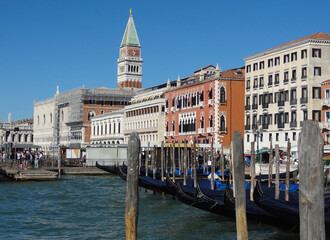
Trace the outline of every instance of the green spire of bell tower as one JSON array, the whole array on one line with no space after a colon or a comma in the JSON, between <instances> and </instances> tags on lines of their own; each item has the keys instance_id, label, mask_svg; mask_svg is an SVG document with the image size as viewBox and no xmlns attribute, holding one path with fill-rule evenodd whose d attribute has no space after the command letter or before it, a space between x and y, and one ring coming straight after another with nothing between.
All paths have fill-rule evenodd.
<instances>
[{"instance_id":1,"label":"green spire of bell tower","mask_svg":"<svg viewBox=\"0 0 330 240\"><path fill-rule=\"evenodd\" d=\"M130 8L130 15L125 31L121 44L121 47L125 45L131 45L140 46L140 44L136 30L134 22L132 15L132 11Z\"/></svg>"}]
</instances>

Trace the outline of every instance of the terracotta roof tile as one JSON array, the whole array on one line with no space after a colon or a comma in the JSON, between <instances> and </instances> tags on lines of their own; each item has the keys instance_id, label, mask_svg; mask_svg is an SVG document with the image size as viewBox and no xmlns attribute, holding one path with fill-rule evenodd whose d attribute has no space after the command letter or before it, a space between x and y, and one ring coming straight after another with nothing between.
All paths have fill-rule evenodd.
<instances>
[{"instance_id":1,"label":"terracotta roof tile","mask_svg":"<svg viewBox=\"0 0 330 240\"><path fill-rule=\"evenodd\" d=\"M330 40L330 34L322 33L323 32L319 32L302 38L300 38L296 40L291 41L280 45L272 48L268 50L274 49L287 45L297 42L307 39L326 39Z\"/></svg>"},{"instance_id":2,"label":"terracotta roof tile","mask_svg":"<svg viewBox=\"0 0 330 240\"><path fill-rule=\"evenodd\" d=\"M321 83L321 84L325 84L330 83L330 79L328 80L326 80Z\"/></svg>"}]
</instances>

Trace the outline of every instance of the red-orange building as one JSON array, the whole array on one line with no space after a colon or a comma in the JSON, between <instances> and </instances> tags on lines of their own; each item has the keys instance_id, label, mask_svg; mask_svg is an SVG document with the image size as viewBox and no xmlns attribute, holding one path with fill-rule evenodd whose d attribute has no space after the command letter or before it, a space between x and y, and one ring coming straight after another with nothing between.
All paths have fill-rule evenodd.
<instances>
[{"instance_id":1,"label":"red-orange building","mask_svg":"<svg viewBox=\"0 0 330 240\"><path fill-rule=\"evenodd\" d=\"M211 65L194 72L194 75L183 79L178 79L174 85L165 94L166 101L165 112L165 142L182 142L186 139L191 143L196 136L198 143L211 143L212 137L215 144L223 143L224 148L229 149L235 131L239 130L243 137L244 131L244 112L245 68L232 69L220 72L219 68Z\"/></svg>"}]
</instances>

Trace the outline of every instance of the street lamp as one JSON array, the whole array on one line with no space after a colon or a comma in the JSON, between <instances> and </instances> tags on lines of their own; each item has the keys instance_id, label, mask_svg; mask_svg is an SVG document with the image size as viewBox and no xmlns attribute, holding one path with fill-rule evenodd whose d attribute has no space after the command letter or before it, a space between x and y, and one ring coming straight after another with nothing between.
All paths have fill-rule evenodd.
<instances>
[{"instance_id":1,"label":"street lamp","mask_svg":"<svg viewBox=\"0 0 330 240\"><path fill-rule=\"evenodd\" d=\"M253 129L253 134L256 135L257 143L257 153L259 153L259 140L260 134L264 133L263 132L262 126L261 128L260 125L260 120L257 120L256 124ZM260 166L261 164L261 160L263 159L260 159L259 158L259 154L257 154L256 159L257 164L259 161L260 160Z\"/></svg>"}]
</instances>

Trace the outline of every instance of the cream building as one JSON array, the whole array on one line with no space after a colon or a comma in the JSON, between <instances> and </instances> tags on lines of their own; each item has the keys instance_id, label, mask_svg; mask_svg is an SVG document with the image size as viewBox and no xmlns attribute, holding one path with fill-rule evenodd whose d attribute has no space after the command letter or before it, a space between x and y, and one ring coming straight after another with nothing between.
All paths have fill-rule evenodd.
<instances>
[{"instance_id":1,"label":"cream building","mask_svg":"<svg viewBox=\"0 0 330 240\"><path fill-rule=\"evenodd\" d=\"M146 90L147 92L137 95L131 100L131 105L125 107L124 112L124 142L127 143L132 132L138 132L140 137L141 143L143 146L149 142L153 144L160 144L164 139L164 133L165 127L164 123L165 113L165 96L164 92L167 88L162 88L160 89L150 91Z\"/></svg>"},{"instance_id":2,"label":"cream building","mask_svg":"<svg viewBox=\"0 0 330 240\"><path fill-rule=\"evenodd\" d=\"M124 115L124 111L122 108L121 110L115 111L101 115L93 117L92 120L91 127L92 125L91 134L91 144L123 144L124 140L124 135L123 130L124 128L123 123Z\"/></svg>"},{"instance_id":3,"label":"cream building","mask_svg":"<svg viewBox=\"0 0 330 240\"><path fill-rule=\"evenodd\" d=\"M270 139L281 148L286 148L288 139L290 139L292 147L297 146L298 137L302 126L301 122L307 119L311 119L321 121L321 82L330 78L330 34L318 33L306 37L286 43L262 52L244 58L246 67L245 84L245 132L244 136L245 150L250 151L252 141L259 141L259 148L269 148L270 144ZM260 138L256 139L259 134Z\"/></svg>"}]
</instances>

